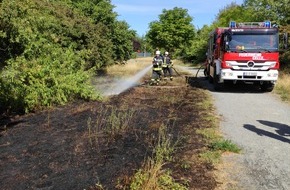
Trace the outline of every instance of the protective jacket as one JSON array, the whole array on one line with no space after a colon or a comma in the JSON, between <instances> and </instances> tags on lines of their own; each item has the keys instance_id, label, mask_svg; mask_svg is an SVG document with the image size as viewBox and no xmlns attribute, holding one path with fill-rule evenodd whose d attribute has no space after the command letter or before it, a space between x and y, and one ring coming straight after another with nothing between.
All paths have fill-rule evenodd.
<instances>
[{"instance_id":1,"label":"protective jacket","mask_svg":"<svg viewBox=\"0 0 290 190\"><path fill-rule=\"evenodd\" d=\"M152 62L153 66L153 70L156 71L161 71L162 70L162 66L164 61L163 62L163 57L159 55L160 56L156 56L154 57Z\"/></svg>"},{"instance_id":2,"label":"protective jacket","mask_svg":"<svg viewBox=\"0 0 290 190\"><path fill-rule=\"evenodd\" d=\"M162 67L169 68L167 67L172 67L172 62L170 57L169 56L165 56L164 58L164 62L162 66Z\"/></svg>"}]
</instances>

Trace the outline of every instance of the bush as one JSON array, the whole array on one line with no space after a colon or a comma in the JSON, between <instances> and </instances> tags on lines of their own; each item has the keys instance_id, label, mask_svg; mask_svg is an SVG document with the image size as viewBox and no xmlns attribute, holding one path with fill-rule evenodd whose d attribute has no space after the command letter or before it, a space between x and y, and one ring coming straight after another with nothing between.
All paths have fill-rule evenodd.
<instances>
[{"instance_id":1,"label":"bush","mask_svg":"<svg viewBox=\"0 0 290 190\"><path fill-rule=\"evenodd\" d=\"M17 1L12 1L4 0L0 5L0 47L4 56L0 59L1 63L0 88L0 96L1 111L22 111L29 112L44 107L56 105L61 105L78 98L85 99L94 99L98 97L89 83L91 74L95 70L113 62L111 57L112 51L112 43L108 40L102 38L102 24L93 24L92 20L83 16L76 10L72 10L67 4L56 1L52 2L35 0Z\"/></svg>"},{"instance_id":2,"label":"bush","mask_svg":"<svg viewBox=\"0 0 290 190\"><path fill-rule=\"evenodd\" d=\"M57 50L54 50L55 54L58 58L57 60L52 57L41 57L37 59L34 59L28 62L23 56L18 57L17 59L11 60L2 72L0 83L1 87L1 96L0 103L12 111L23 111L27 112L44 107L56 105L62 105L72 100L81 98L82 99L92 99L96 98L94 91L88 82L90 78L90 71L84 71L81 66L82 65L81 60L75 60L76 57L70 55L75 54L74 50L67 49L65 53L60 49Z\"/></svg>"},{"instance_id":3,"label":"bush","mask_svg":"<svg viewBox=\"0 0 290 190\"><path fill-rule=\"evenodd\" d=\"M290 73L290 51L288 51L286 52L280 56L281 69L285 72L288 73Z\"/></svg>"}]
</instances>

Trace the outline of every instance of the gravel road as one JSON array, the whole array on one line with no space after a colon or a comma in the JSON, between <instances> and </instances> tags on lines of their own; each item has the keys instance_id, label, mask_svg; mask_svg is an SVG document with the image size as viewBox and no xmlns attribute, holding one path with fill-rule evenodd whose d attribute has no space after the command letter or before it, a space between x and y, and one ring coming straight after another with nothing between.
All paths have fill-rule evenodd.
<instances>
[{"instance_id":1,"label":"gravel road","mask_svg":"<svg viewBox=\"0 0 290 190\"><path fill-rule=\"evenodd\" d=\"M230 140L239 146L242 150L241 154L232 154L224 156L224 163L230 163L224 168L228 176L237 184L230 184L231 189L270 190L290 190L290 105L280 100L279 97L271 93L263 93L258 89L250 85L243 85L231 87L222 92L217 92L213 90L213 86L204 78L201 70L198 75L198 78L210 92L214 100L216 111L221 117L220 128L225 138ZM190 69L191 73L195 76L197 71L196 69Z\"/></svg>"}]
</instances>

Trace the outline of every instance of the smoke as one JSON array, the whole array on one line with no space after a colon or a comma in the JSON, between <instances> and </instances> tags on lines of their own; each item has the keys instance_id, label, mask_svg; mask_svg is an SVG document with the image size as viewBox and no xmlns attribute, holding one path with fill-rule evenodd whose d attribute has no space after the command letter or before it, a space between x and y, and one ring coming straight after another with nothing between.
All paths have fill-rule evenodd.
<instances>
[{"instance_id":1,"label":"smoke","mask_svg":"<svg viewBox=\"0 0 290 190\"><path fill-rule=\"evenodd\" d=\"M133 76L128 78L110 79L104 79L102 80L105 84L106 82L105 86L102 87L98 85L97 88L100 92L101 91L104 96L116 95L121 93L127 90L128 89L133 87L139 84L140 79L142 79L150 69L151 69L152 65L149 65L149 66L140 71L136 74Z\"/></svg>"}]
</instances>

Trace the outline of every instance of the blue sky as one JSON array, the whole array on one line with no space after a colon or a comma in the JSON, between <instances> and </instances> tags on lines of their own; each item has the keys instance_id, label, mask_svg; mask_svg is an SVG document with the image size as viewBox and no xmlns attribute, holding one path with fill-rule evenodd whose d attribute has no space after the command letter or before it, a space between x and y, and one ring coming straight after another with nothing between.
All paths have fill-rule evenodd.
<instances>
[{"instance_id":1,"label":"blue sky","mask_svg":"<svg viewBox=\"0 0 290 190\"><path fill-rule=\"evenodd\" d=\"M159 19L158 17L162 12L163 9L169 10L177 7L187 9L190 16L193 17L193 25L197 28L202 28L203 25L207 24L207 25L211 24L214 20L219 11L232 2L239 4L243 4L243 0L223 0L219 1L215 0L142 0L111 0L111 3L116 6L113 10L119 15L117 20L124 20L130 25L130 29L135 30L139 36L145 35L148 30L149 23Z\"/></svg>"}]
</instances>

